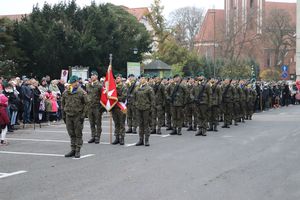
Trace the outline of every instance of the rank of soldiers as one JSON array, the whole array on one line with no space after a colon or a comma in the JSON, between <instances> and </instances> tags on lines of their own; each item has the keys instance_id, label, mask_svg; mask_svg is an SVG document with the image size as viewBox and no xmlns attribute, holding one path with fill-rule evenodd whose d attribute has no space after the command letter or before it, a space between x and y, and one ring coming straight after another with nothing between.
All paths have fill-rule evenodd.
<instances>
[{"instance_id":1,"label":"rank of soldiers","mask_svg":"<svg viewBox=\"0 0 300 200\"><path fill-rule=\"evenodd\" d=\"M159 77L150 77L143 75L137 78L133 74L129 75L127 80L123 78L121 74L117 74L115 79L118 97L118 101L126 103L127 107L127 113L122 112L120 108L116 106L111 110L115 126L115 140L111 143L114 145L118 144L125 145L125 133L130 133L137 134L137 129L139 138L135 146L150 146L149 140L150 134L162 134L162 128L166 127L166 131L170 131L170 135L182 135L182 128L187 128L187 131L195 131L195 136L206 136L207 131L218 131L219 122L223 122L221 128L230 128L231 125L237 125L251 119L254 111L254 106L256 98L256 92L251 83L244 80L233 80L227 79L223 80L211 79L206 78L201 74L194 78L183 78L177 75L170 79L163 79ZM82 143L82 132L84 115L88 116L91 130L91 139L87 142L99 144L102 130L101 125L102 115L105 110L100 103L102 84L98 78L98 73L93 71L89 82L83 91L77 83L78 77L74 76L70 78L70 87L64 92L62 101L63 117L66 123L71 142L71 152L65 155L67 157L80 157L80 150ZM127 131L125 128L127 119Z\"/></svg>"}]
</instances>

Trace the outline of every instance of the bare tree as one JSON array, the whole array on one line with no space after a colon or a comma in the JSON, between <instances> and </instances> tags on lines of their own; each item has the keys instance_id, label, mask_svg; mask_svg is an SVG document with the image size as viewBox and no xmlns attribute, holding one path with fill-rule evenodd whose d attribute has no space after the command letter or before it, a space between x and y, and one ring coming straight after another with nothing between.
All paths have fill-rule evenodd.
<instances>
[{"instance_id":1,"label":"bare tree","mask_svg":"<svg viewBox=\"0 0 300 200\"><path fill-rule=\"evenodd\" d=\"M202 8L190 7L183 7L185 8L180 8L174 11L170 14L170 19L168 23L171 28L173 29L173 33L175 38L179 44L187 47L191 50L194 48L195 44L195 37L199 30L204 18L204 9Z\"/></svg>"},{"instance_id":2,"label":"bare tree","mask_svg":"<svg viewBox=\"0 0 300 200\"><path fill-rule=\"evenodd\" d=\"M267 18L263 28L264 28L264 39L266 46L268 46L274 53L274 65L275 67L279 67L284 62L284 58L290 50L296 49L295 48L296 44L295 40L296 26L291 24L291 18L289 14L286 10L279 9L275 9L270 12L270 13Z\"/></svg>"}]
</instances>

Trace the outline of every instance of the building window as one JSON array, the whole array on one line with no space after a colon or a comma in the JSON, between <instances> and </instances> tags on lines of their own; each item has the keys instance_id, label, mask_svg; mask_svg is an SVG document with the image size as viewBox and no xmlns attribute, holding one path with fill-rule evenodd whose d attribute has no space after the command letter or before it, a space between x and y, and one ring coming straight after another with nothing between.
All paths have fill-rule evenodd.
<instances>
[{"instance_id":1,"label":"building window","mask_svg":"<svg viewBox=\"0 0 300 200\"><path fill-rule=\"evenodd\" d=\"M272 62L271 64L272 58L271 57L271 53L269 50L267 53L267 64L266 62L267 66L267 67L271 67L271 66Z\"/></svg>"},{"instance_id":2,"label":"building window","mask_svg":"<svg viewBox=\"0 0 300 200\"><path fill-rule=\"evenodd\" d=\"M250 0L250 8L253 8L254 4L254 0Z\"/></svg>"}]
</instances>

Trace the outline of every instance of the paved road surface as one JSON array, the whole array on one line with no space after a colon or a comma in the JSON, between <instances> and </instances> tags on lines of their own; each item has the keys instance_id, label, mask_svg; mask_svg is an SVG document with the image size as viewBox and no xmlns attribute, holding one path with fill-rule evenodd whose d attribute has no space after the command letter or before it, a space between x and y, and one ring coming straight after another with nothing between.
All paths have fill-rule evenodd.
<instances>
[{"instance_id":1,"label":"paved road surface","mask_svg":"<svg viewBox=\"0 0 300 200\"><path fill-rule=\"evenodd\" d=\"M0 148L0 200L7 200L150 200L291 200L300 199L300 106L291 106L286 108L255 114L254 119L238 126L215 133L211 133L206 137L195 137L193 132L184 131L182 136L171 136L164 130L162 136L151 135L150 140L151 147L136 147L132 145L139 140L137 135L127 135L126 140L126 146L113 146L108 144L109 121L106 117L103 122L104 127L100 145L85 143L82 149L83 158L78 160L64 158L63 154L69 151L69 140L64 124L38 128L34 131L31 127L8 135L10 144ZM86 142L89 138L89 124L85 121L84 136Z\"/></svg>"}]
</instances>

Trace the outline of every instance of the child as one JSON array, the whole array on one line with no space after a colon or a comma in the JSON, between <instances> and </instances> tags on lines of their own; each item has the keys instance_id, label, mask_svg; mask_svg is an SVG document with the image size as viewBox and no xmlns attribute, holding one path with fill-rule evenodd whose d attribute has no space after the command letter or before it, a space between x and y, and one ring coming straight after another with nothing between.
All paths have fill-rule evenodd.
<instances>
[{"instance_id":1,"label":"child","mask_svg":"<svg viewBox=\"0 0 300 200\"><path fill-rule=\"evenodd\" d=\"M6 145L8 144L6 140L5 141L7 130L8 132L8 126L10 122L7 111L7 109L6 109L8 105L8 99L4 94L0 94L0 118L1 134L1 138L0 145Z\"/></svg>"}]
</instances>

